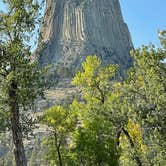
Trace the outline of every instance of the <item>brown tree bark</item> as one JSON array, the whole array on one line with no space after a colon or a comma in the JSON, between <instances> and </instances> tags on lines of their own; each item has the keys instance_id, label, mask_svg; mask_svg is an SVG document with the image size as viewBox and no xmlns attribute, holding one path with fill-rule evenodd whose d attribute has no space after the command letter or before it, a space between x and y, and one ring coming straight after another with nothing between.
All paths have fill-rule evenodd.
<instances>
[{"instance_id":1,"label":"brown tree bark","mask_svg":"<svg viewBox=\"0 0 166 166\"><path fill-rule=\"evenodd\" d=\"M10 85L9 92L9 108L11 116L11 127L13 140L14 146L14 154L15 158L16 166L27 166L27 164L25 154L23 142L23 138L21 125L19 115L19 108L18 104L16 90L17 92L17 83L14 81L12 81Z\"/></svg>"}]
</instances>

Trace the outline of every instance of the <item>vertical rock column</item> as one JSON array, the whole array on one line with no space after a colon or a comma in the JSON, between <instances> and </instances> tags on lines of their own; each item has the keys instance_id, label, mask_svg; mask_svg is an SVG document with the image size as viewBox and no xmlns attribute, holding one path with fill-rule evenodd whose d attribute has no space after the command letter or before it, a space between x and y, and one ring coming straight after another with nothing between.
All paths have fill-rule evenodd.
<instances>
[{"instance_id":1,"label":"vertical rock column","mask_svg":"<svg viewBox=\"0 0 166 166\"><path fill-rule=\"evenodd\" d=\"M132 61L129 53L131 48L133 47L127 25L126 24L123 19L119 2L119 0L47 0L45 12L44 21L41 31L42 40L39 42L43 44L43 48L41 51L41 55L39 58L39 62L42 67L48 64L58 65L70 69L75 68L79 68L82 61L90 54L94 55L95 54L101 58L104 64L110 63L116 63L120 65L121 72L123 76L125 70L132 64Z\"/></svg>"}]
</instances>

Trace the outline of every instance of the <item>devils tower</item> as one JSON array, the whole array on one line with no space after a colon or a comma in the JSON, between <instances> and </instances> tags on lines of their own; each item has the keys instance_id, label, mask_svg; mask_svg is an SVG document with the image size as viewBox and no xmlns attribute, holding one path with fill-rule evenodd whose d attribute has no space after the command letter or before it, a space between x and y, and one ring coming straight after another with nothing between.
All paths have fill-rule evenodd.
<instances>
[{"instance_id":1,"label":"devils tower","mask_svg":"<svg viewBox=\"0 0 166 166\"><path fill-rule=\"evenodd\" d=\"M50 64L68 69L76 69L80 67L81 62L85 59L87 55L95 55L99 56L104 64L113 63L120 64L121 74L131 65L132 61L129 52L133 46L131 40L129 31L127 26L123 19L120 6L119 0L46 0L46 7L45 11L43 24L41 30L41 38L40 42L43 46L39 60L40 65L43 66Z\"/></svg>"}]
</instances>

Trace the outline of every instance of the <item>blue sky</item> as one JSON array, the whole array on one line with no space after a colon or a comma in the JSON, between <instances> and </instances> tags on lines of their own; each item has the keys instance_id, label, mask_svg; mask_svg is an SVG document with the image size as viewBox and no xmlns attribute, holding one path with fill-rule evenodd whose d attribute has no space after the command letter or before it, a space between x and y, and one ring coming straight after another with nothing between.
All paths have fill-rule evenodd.
<instances>
[{"instance_id":1,"label":"blue sky","mask_svg":"<svg viewBox=\"0 0 166 166\"><path fill-rule=\"evenodd\" d=\"M144 44L144 45L148 45L150 42L158 46L159 46L159 42L157 32L159 30L165 29L163 28L166 27L166 0L120 0L123 16L125 21L128 25L130 33L131 33L132 39L133 42L135 47L138 47ZM0 0L0 10L4 8L2 4L2 0Z\"/></svg>"},{"instance_id":2,"label":"blue sky","mask_svg":"<svg viewBox=\"0 0 166 166\"><path fill-rule=\"evenodd\" d=\"M139 47L144 44L144 45L148 45L150 42L158 46L159 46L158 34L158 30L162 30L162 29L166 28L166 0L120 0L123 16L125 21L128 25L132 38L135 47Z\"/></svg>"}]
</instances>

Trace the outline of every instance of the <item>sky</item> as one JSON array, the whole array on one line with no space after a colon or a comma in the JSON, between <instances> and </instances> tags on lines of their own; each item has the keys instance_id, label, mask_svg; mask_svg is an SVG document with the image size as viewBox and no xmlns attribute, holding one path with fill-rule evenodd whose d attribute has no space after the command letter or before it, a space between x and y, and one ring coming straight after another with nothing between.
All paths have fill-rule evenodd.
<instances>
[{"instance_id":1,"label":"sky","mask_svg":"<svg viewBox=\"0 0 166 166\"><path fill-rule=\"evenodd\" d=\"M160 46L158 38L158 31L163 29L166 28L166 0L120 0L123 15L124 19L128 26L132 37L132 41L133 41L135 47L139 47L142 45L147 45L150 43L152 43L159 47Z\"/></svg>"},{"instance_id":2,"label":"sky","mask_svg":"<svg viewBox=\"0 0 166 166\"><path fill-rule=\"evenodd\" d=\"M159 47L158 32L158 30L162 30L162 29L166 28L166 0L120 0L123 15L124 19L128 26L130 31L133 43L135 47L139 47L142 45L147 45L150 43L152 43ZM2 0L0 0L0 10L5 8L2 4Z\"/></svg>"}]
</instances>

